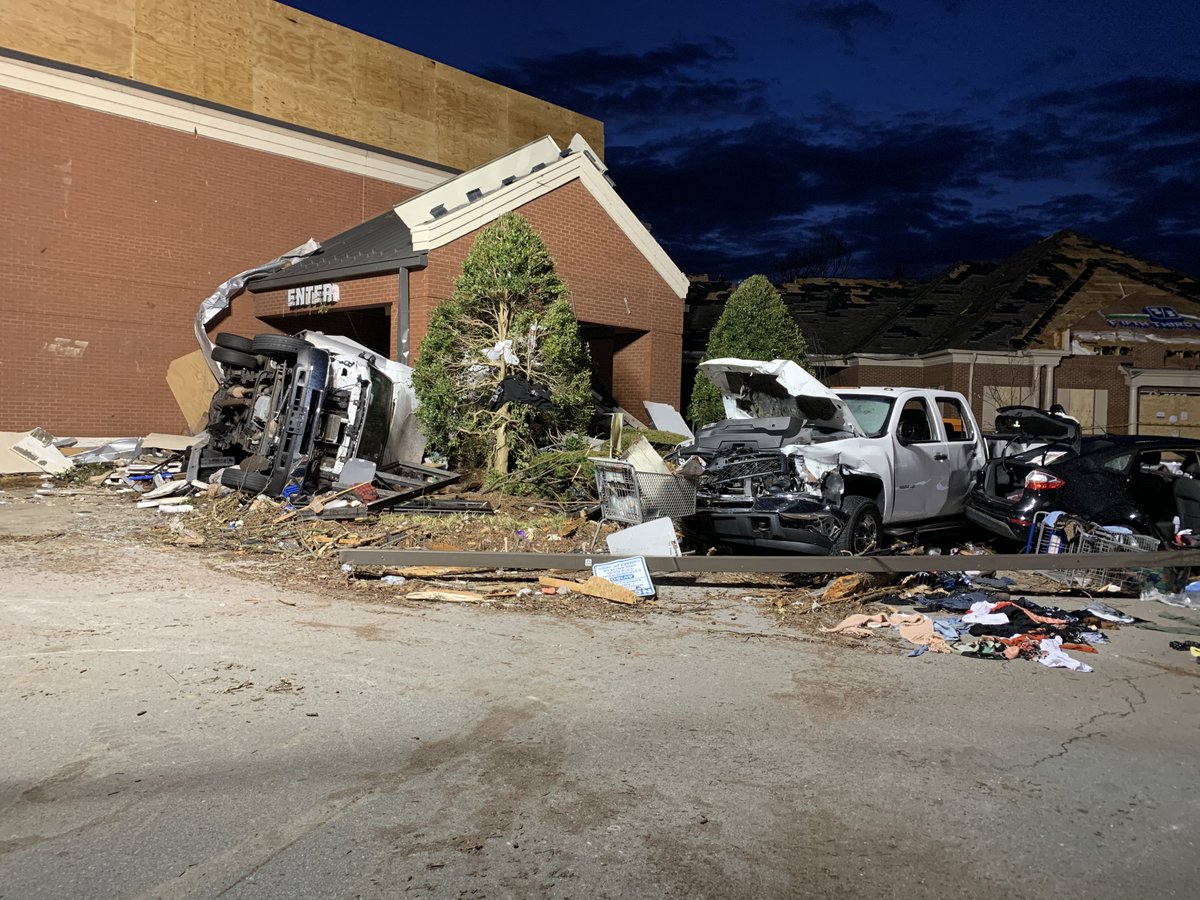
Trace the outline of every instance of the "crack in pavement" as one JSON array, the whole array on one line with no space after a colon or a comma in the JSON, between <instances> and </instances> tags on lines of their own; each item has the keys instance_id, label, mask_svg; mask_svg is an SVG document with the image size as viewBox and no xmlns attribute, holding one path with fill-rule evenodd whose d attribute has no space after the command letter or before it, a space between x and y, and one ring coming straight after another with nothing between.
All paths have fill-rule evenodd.
<instances>
[{"instance_id":1,"label":"crack in pavement","mask_svg":"<svg viewBox=\"0 0 1200 900\"><path fill-rule=\"evenodd\" d=\"M1147 700L1145 693L1131 677L1124 677L1117 680L1125 682L1137 696L1136 701L1127 697L1121 698L1128 707L1124 710L1110 710L1097 713L1075 727L1075 731L1081 731L1103 718L1110 717L1117 719L1127 718L1135 713L1138 707L1146 704ZM1058 752L1046 755L1025 766L1015 766L1010 771L1020 768L1034 769L1046 762L1063 757L1068 753L1072 744L1088 739L1108 735L1104 729L1078 734L1062 742Z\"/></svg>"}]
</instances>

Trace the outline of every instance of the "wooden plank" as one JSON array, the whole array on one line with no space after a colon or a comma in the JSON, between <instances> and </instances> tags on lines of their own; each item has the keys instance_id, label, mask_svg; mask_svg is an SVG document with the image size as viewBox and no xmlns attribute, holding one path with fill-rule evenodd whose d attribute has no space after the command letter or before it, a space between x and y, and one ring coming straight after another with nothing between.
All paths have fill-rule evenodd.
<instances>
[{"instance_id":1,"label":"wooden plank","mask_svg":"<svg viewBox=\"0 0 1200 900\"><path fill-rule=\"evenodd\" d=\"M467 602L472 603L486 601L488 598L481 594L472 592L436 590L411 592L404 595L406 599L422 601L427 601L461 603Z\"/></svg>"},{"instance_id":2,"label":"wooden plank","mask_svg":"<svg viewBox=\"0 0 1200 900\"><path fill-rule=\"evenodd\" d=\"M582 583L542 575L539 579L539 584L548 587L558 588L564 587L574 592L597 598L628 605L636 605L638 596L632 591L597 576L592 576Z\"/></svg>"}]
</instances>

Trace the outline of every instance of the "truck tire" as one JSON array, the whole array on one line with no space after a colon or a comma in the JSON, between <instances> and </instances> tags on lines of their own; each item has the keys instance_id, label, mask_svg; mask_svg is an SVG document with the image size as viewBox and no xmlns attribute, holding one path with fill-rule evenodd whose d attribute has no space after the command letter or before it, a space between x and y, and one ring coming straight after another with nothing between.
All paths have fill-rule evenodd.
<instances>
[{"instance_id":1,"label":"truck tire","mask_svg":"<svg viewBox=\"0 0 1200 900\"><path fill-rule=\"evenodd\" d=\"M254 336L252 347L254 353L263 355L279 361L294 361L300 351L311 346L308 342L291 336L267 333Z\"/></svg>"},{"instance_id":2,"label":"truck tire","mask_svg":"<svg viewBox=\"0 0 1200 900\"><path fill-rule=\"evenodd\" d=\"M252 343L251 339L236 334L223 332L216 335L213 342L215 346L221 347L238 351L248 354L253 354Z\"/></svg>"},{"instance_id":3,"label":"truck tire","mask_svg":"<svg viewBox=\"0 0 1200 900\"><path fill-rule=\"evenodd\" d=\"M260 494L268 488L269 480L267 476L254 472L245 471L238 468L229 467L222 470L220 476L221 485L238 490L243 490L255 494Z\"/></svg>"},{"instance_id":4,"label":"truck tire","mask_svg":"<svg viewBox=\"0 0 1200 900\"><path fill-rule=\"evenodd\" d=\"M230 367L244 369L252 371L260 368L260 361L256 356L226 347L217 346L212 349L212 358L216 361Z\"/></svg>"},{"instance_id":5,"label":"truck tire","mask_svg":"<svg viewBox=\"0 0 1200 900\"><path fill-rule=\"evenodd\" d=\"M839 555L846 554L858 556L879 548L882 531L882 517L877 506L866 497L850 495L844 499L842 507L848 516L847 522L832 545L832 552Z\"/></svg>"}]
</instances>

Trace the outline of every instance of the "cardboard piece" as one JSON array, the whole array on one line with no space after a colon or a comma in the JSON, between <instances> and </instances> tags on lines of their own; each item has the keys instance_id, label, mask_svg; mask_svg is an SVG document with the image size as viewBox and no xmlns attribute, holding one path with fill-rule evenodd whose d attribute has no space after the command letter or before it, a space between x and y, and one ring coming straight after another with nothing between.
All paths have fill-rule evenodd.
<instances>
[{"instance_id":1,"label":"cardboard piece","mask_svg":"<svg viewBox=\"0 0 1200 900\"><path fill-rule=\"evenodd\" d=\"M201 350L197 350L174 360L168 366L166 379L191 433L198 434L207 426L209 405L218 385Z\"/></svg>"},{"instance_id":2,"label":"cardboard piece","mask_svg":"<svg viewBox=\"0 0 1200 900\"><path fill-rule=\"evenodd\" d=\"M642 401L647 410L656 429L680 435L686 437L689 442L694 441L694 435L679 411L669 404L650 401Z\"/></svg>"},{"instance_id":3,"label":"cardboard piece","mask_svg":"<svg viewBox=\"0 0 1200 900\"><path fill-rule=\"evenodd\" d=\"M672 520L666 517L662 517L640 524L631 526L608 536L607 545L610 554L622 556L678 557L682 555Z\"/></svg>"}]
</instances>

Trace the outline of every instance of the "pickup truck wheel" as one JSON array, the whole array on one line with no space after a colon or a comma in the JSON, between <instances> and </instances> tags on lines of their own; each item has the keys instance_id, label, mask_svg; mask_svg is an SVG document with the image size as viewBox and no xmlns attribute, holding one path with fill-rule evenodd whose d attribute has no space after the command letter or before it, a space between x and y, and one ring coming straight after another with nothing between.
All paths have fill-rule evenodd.
<instances>
[{"instance_id":1,"label":"pickup truck wheel","mask_svg":"<svg viewBox=\"0 0 1200 900\"><path fill-rule=\"evenodd\" d=\"M229 467L222 470L220 476L220 483L224 486L239 490L243 490L255 494L263 493L268 488L269 480L267 476L254 472L245 471L238 468Z\"/></svg>"},{"instance_id":2,"label":"pickup truck wheel","mask_svg":"<svg viewBox=\"0 0 1200 900\"><path fill-rule=\"evenodd\" d=\"M223 332L217 334L213 341L215 346L234 350L249 354L253 353L252 343L251 339L236 334Z\"/></svg>"},{"instance_id":3,"label":"pickup truck wheel","mask_svg":"<svg viewBox=\"0 0 1200 900\"><path fill-rule=\"evenodd\" d=\"M268 333L255 335L252 344L254 353L264 355L279 361L290 361L295 360L300 351L311 346L308 342L291 336Z\"/></svg>"},{"instance_id":4,"label":"pickup truck wheel","mask_svg":"<svg viewBox=\"0 0 1200 900\"><path fill-rule=\"evenodd\" d=\"M212 351L212 358L216 361L228 366L252 371L260 368L260 362L257 357L241 351L220 346L215 346Z\"/></svg>"},{"instance_id":5,"label":"pickup truck wheel","mask_svg":"<svg viewBox=\"0 0 1200 900\"><path fill-rule=\"evenodd\" d=\"M865 497L857 496L848 496L843 502L843 508L848 514L847 522L835 540L832 549L833 553L840 554L862 555L879 547L882 530L882 518L877 506Z\"/></svg>"}]
</instances>

